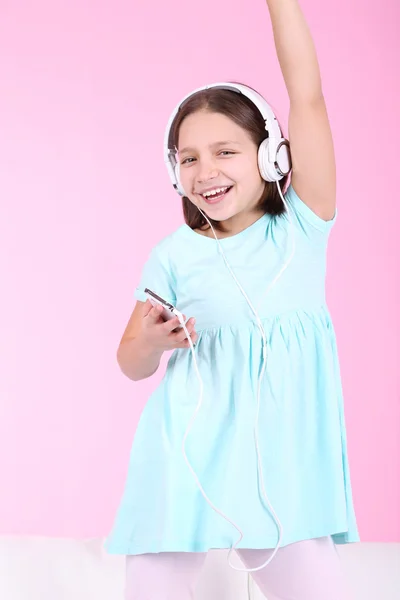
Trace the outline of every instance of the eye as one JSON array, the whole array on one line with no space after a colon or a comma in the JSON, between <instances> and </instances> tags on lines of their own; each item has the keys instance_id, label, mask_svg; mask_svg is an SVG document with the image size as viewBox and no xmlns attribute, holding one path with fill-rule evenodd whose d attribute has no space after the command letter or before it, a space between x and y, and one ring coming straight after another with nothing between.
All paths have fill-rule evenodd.
<instances>
[{"instance_id":1,"label":"eye","mask_svg":"<svg viewBox=\"0 0 400 600\"><path fill-rule=\"evenodd\" d=\"M186 159L184 159L181 163L181 165L188 164L192 164L187 161L191 161L196 159L190 157Z\"/></svg>"},{"instance_id":2,"label":"eye","mask_svg":"<svg viewBox=\"0 0 400 600\"><path fill-rule=\"evenodd\" d=\"M236 152L228 151L221 151L220 154L227 154L234 155L235 153Z\"/></svg>"}]
</instances>

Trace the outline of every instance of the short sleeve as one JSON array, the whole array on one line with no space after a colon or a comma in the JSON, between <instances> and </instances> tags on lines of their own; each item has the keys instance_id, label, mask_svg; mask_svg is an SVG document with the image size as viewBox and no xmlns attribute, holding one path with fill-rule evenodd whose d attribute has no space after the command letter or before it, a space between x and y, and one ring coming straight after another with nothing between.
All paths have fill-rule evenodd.
<instances>
[{"instance_id":1,"label":"short sleeve","mask_svg":"<svg viewBox=\"0 0 400 600\"><path fill-rule=\"evenodd\" d=\"M291 184L285 194L285 198L298 224L309 237L318 232L328 235L331 229L336 222L337 212L336 212L332 220L326 221L320 217L307 206L299 197L292 186Z\"/></svg>"},{"instance_id":2,"label":"short sleeve","mask_svg":"<svg viewBox=\"0 0 400 600\"><path fill-rule=\"evenodd\" d=\"M134 297L140 301L145 302L147 298L144 290L148 288L161 297L172 304L176 304L175 280L169 259L167 250L156 246L151 252L143 268L139 283L134 292Z\"/></svg>"}]
</instances>

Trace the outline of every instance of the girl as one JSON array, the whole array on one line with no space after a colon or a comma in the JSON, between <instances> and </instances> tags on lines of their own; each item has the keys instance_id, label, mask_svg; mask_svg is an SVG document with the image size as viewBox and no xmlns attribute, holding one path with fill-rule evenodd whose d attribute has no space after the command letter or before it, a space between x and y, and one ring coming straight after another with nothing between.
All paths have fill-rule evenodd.
<instances>
[{"instance_id":1,"label":"girl","mask_svg":"<svg viewBox=\"0 0 400 600\"><path fill-rule=\"evenodd\" d=\"M266 139L272 144L273 118L266 122L254 100L225 85L197 91L184 102L167 131L170 153L177 158L177 187L183 197L184 225L153 248L136 292L137 303L118 348L118 362L124 374L134 381L149 377L157 370L163 351L173 350L165 377L144 408L134 441L125 491L107 547L110 552L127 555L126 600L190 600L207 552L211 548L234 548L268 600L343 600L346 593L335 545L358 541L348 466L342 394L334 332L325 300L324 286L327 239L335 218L335 159L315 49L297 0L267 0L278 56L290 99L289 135L293 169L289 187L284 153L266 159L267 169L276 172L284 193L260 165L259 146ZM149 288L191 317L183 328L178 317L164 322L160 308L152 307L144 292Z\"/></svg>"}]
</instances>

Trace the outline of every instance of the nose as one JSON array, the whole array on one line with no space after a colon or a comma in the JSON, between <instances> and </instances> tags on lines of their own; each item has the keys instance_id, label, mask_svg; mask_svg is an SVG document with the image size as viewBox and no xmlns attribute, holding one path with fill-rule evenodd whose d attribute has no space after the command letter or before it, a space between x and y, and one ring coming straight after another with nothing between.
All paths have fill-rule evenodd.
<instances>
[{"instance_id":1,"label":"nose","mask_svg":"<svg viewBox=\"0 0 400 600\"><path fill-rule=\"evenodd\" d=\"M197 182L201 184L206 182L219 176L219 172L212 160L204 160L204 158L201 162L200 159L197 164L198 169L196 175Z\"/></svg>"}]
</instances>

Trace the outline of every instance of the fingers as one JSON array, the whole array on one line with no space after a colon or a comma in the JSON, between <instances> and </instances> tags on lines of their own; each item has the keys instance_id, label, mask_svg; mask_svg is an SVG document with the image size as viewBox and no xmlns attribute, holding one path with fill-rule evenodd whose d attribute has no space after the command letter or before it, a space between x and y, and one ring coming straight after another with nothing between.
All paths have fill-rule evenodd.
<instances>
[{"instance_id":1,"label":"fingers","mask_svg":"<svg viewBox=\"0 0 400 600\"><path fill-rule=\"evenodd\" d=\"M186 349L190 348L190 343L188 339L186 337L186 339L176 346L176 348L179 348ZM198 339L198 334L194 331L190 336L190 340L191 340L193 345L195 346Z\"/></svg>"},{"instance_id":2,"label":"fingers","mask_svg":"<svg viewBox=\"0 0 400 600\"><path fill-rule=\"evenodd\" d=\"M185 330L182 326L181 328L176 331L177 332L171 331L170 336L173 342L178 344L184 341L187 337ZM193 331L195 326L195 319L191 317L186 324L186 329L190 336Z\"/></svg>"},{"instance_id":3,"label":"fingers","mask_svg":"<svg viewBox=\"0 0 400 600\"><path fill-rule=\"evenodd\" d=\"M152 343L158 347L162 347L166 350L180 348L189 348L190 344L186 334L188 334L193 344L197 342L198 336L194 329L196 323L195 318L191 318L186 323L186 316L182 315L185 328L183 328L178 317L164 321L162 314L164 308L160 305L153 306L151 302L147 301L144 308L144 323L147 334L152 340Z\"/></svg>"},{"instance_id":4,"label":"fingers","mask_svg":"<svg viewBox=\"0 0 400 600\"><path fill-rule=\"evenodd\" d=\"M175 348L190 348L190 343L187 337L185 330L182 328L177 332L171 332L169 337ZM198 335L194 329L195 325L195 319L191 318L186 324L186 328L190 338L193 344L197 343Z\"/></svg>"},{"instance_id":5,"label":"fingers","mask_svg":"<svg viewBox=\"0 0 400 600\"><path fill-rule=\"evenodd\" d=\"M153 324L158 323L159 320L162 312L164 308L160 305L153 306L149 300L147 300L146 303L145 307L145 311L148 313L144 315L147 320L150 324ZM150 306L148 310L147 306L147 302Z\"/></svg>"},{"instance_id":6,"label":"fingers","mask_svg":"<svg viewBox=\"0 0 400 600\"><path fill-rule=\"evenodd\" d=\"M198 338L198 334L195 332L193 332L190 337L191 341L192 341L193 345L196 345ZM188 339L185 339L182 343L183 346L181 347L185 348L189 348L190 347L190 343Z\"/></svg>"},{"instance_id":7,"label":"fingers","mask_svg":"<svg viewBox=\"0 0 400 600\"><path fill-rule=\"evenodd\" d=\"M169 334L175 329L179 328L179 331L185 331L181 327L180 321L178 317L176 317L164 322L164 323L162 327L167 334ZM184 322L186 321L186 316L182 314ZM189 322L185 325L188 327Z\"/></svg>"}]
</instances>

